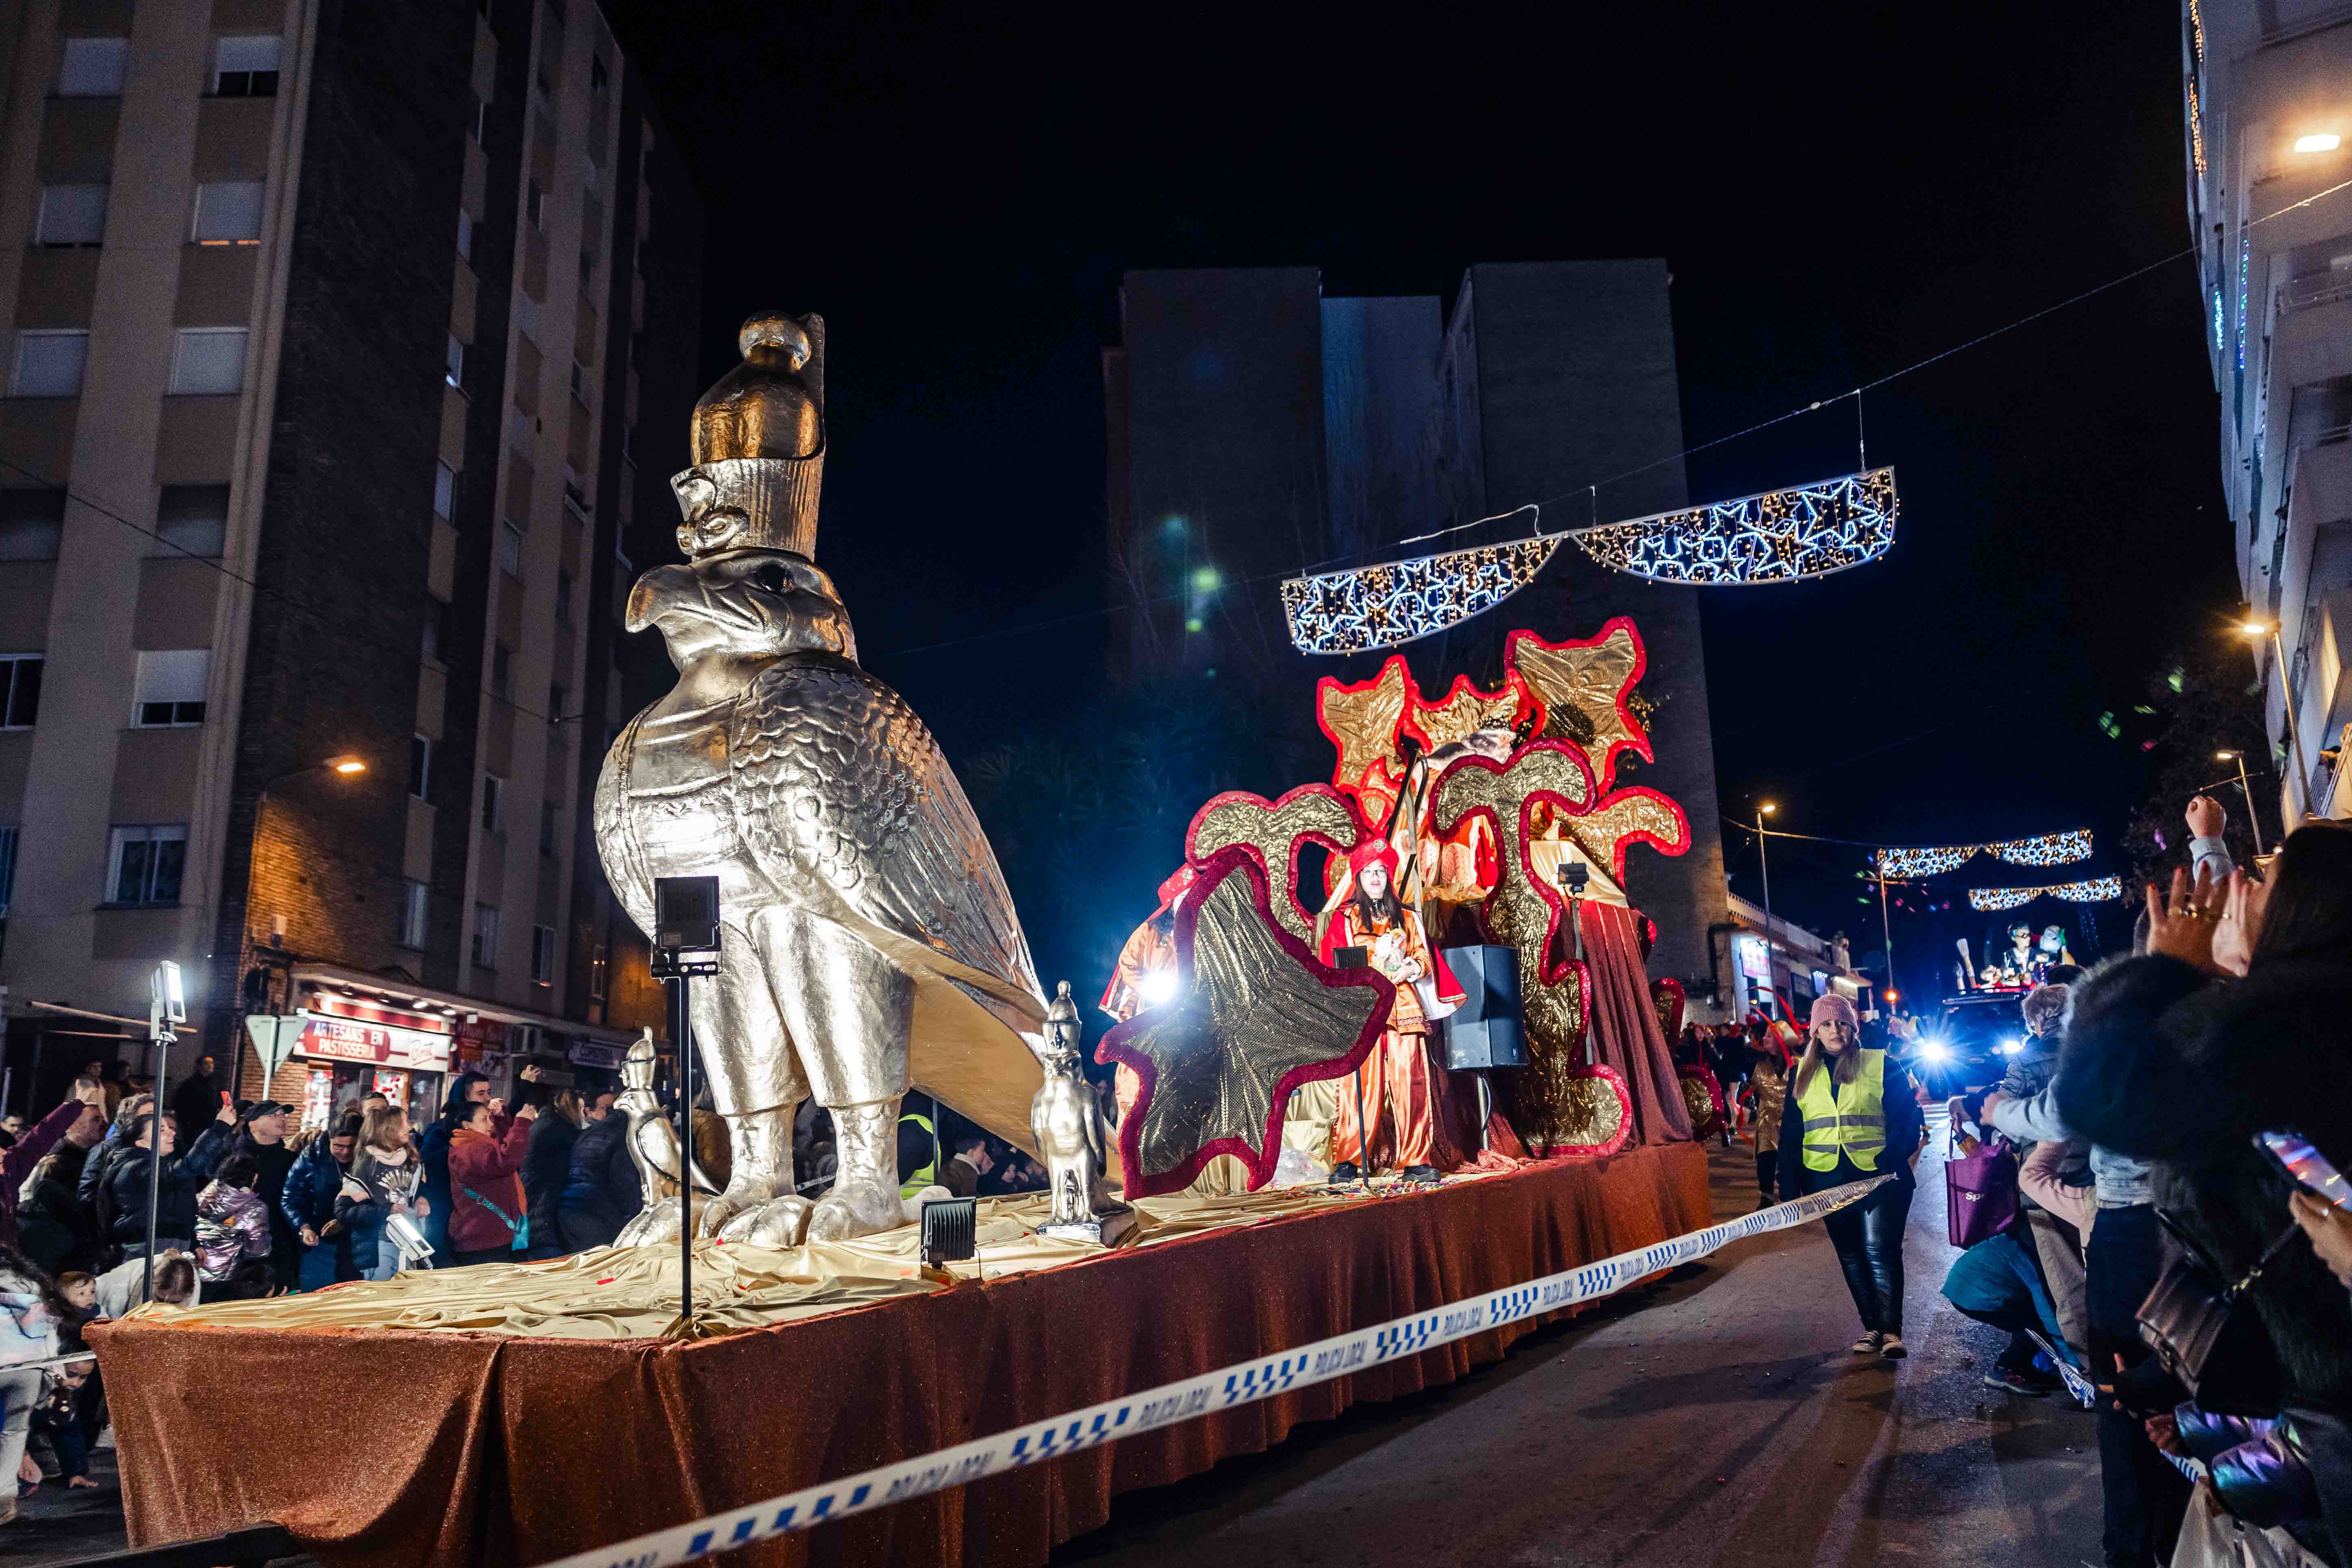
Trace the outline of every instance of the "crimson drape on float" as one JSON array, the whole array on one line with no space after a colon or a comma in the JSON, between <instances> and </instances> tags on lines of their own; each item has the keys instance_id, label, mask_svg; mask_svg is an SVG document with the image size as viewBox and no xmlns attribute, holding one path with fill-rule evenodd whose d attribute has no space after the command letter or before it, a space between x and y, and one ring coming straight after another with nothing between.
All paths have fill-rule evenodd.
<instances>
[{"instance_id":1,"label":"crimson drape on float","mask_svg":"<svg viewBox=\"0 0 2352 1568\"><path fill-rule=\"evenodd\" d=\"M1677 1084L1671 1051L1648 995L1649 978L1642 957L1634 923L1643 917L1624 906L1588 900L1580 909L1586 959L1592 976L1591 1013L1599 1063L1617 1069L1625 1079L1633 1107L1634 1143L1651 1144L1691 1140L1694 1131Z\"/></svg>"},{"instance_id":2,"label":"crimson drape on float","mask_svg":"<svg viewBox=\"0 0 2352 1568\"><path fill-rule=\"evenodd\" d=\"M1705 1154L1689 1143L1587 1162L1552 1162L1434 1191L1127 1250L1097 1259L685 1345L647 1341L585 1342L401 1331L253 1331L128 1322L91 1328L113 1407L131 1541L148 1544L275 1518L328 1568L528 1565L1462 1299L1701 1228L1711 1220ZM1345 1377L744 1550L730 1563L1029 1568L1062 1542L1101 1525L1114 1494L1173 1481L1279 1441L1297 1425L1457 1378L1539 1324L1533 1319Z\"/></svg>"}]
</instances>

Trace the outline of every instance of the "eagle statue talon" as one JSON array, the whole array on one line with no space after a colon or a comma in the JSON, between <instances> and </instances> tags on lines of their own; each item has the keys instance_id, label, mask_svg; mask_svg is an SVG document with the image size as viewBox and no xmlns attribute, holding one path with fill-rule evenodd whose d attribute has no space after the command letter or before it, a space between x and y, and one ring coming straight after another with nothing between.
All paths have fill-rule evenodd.
<instances>
[{"instance_id":1,"label":"eagle statue talon","mask_svg":"<svg viewBox=\"0 0 2352 1568\"><path fill-rule=\"evenodd\" d=\"M677 1246L678 1239L677 1199L671 1197L651 1201L625 1225L614 1239L614 1247Z\"/></svg>"},{"instance_id":2,"label":"eagle statue talon","mask_svg":"<svg viewBox=\"0 0 2352 1568\"><path fill-rule=\"evenodd\" d=\"M810 1241L845 1241L893 1229L904 1223L901 1205L897 1187L876 1181L861 1181L845 1187L839 1184L817 1202L808 1218L807 1237Z\"/></svg>"},{"instance_id":3,"label":"eagle statue talon","mask_svg":"<svg viewBox=\"0 0 2352 1568\"><path fill-rule=\"evenodd\" d=\"M802 1246L809 1227L813 1206L811 1201L793 1193L751 1205L726 1222L718 1233L721 1240L779 1248Z\"/></svg>"},{"instance_id":4,"label":"eagle statue talon","mask_svg":"<svg viewBox=\"0 0 2352 1568\"><path fill-rule=\"evenodd\" d=\"M810 1241L841 1241L893 1229L905 1223L897 1178L896 1102L888 1101L835 1108L834 1114L839 1153L838 1173L834 1187L817 1202L809 1218L807 1235Z\"/></svg>"}]
</instances>

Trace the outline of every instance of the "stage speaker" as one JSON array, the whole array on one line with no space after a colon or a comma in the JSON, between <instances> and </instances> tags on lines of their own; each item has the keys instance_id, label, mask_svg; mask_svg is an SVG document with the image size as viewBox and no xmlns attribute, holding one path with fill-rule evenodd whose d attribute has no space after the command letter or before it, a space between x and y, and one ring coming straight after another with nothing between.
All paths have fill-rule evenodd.
<instances>
[{"instance_id":1,"label":"stage speaker","mask_svg":"<svg viewBox=\"0 0 2352 1568\"><path fill-rule=\"evenodd\" d=\"M1522 1012L1516 949L1500 946L1469 946L1444 950L1443 957L1466 994L1463 1005L1443 1022L1447 1068L1454 1070L1525 1067L1528 1060L1522 1027Z\"/></svg>"}]
</instances>

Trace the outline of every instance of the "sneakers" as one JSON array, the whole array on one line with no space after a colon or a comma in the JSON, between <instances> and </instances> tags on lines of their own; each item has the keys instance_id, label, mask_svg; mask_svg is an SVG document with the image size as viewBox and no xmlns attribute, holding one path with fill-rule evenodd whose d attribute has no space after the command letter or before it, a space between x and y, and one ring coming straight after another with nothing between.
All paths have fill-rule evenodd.
<instances>
[{"instance_id":1,"label":"sneakers","mask_svg":"<svg viewBox=\"0 0 2352 1568\"><path fill-rule=\"evenodd\" d=\"M1850 1348L1853 1354L1877 1354L1882 1352L1885 1336L1878 1331L1866 1331Z\"/></svg>"},{"instance_id":2,"label":"sneakers","mask_svg":"<svg viewBox=\"0 0 2352 1568\"><path fill-rule=\"evenodd\" d=\"M1907 1352L1898 1332L1888 1332L1883 1335L1879 1352L1881 1356L1889 1360L1898 1360L1907 1357Z\"/></svg>"},{"instance_id":3,"label":"sneakers","mask_svg":"<svg viewBox=\"0 0 2352 1568\"><path fill-rule=\"evenodd\" d=\"M1982 1378L1983 1385L2018 1396L2028 1397L2044 1397L2051 1391L2048 1386L2014 1369L1997 1366Z\"/></svg>"}]
</instances>

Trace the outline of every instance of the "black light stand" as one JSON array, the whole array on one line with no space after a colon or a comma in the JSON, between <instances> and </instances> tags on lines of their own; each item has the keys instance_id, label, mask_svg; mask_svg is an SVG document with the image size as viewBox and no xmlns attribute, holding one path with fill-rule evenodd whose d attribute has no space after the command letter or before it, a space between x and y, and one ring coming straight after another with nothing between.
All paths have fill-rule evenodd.
<instances>
[{"instance_id":1,"label":"black light stand","mask_svg":"<svg viewBox=\"0 0 2352 1568\"><path fill-rule=\"evenodd\" d=\"M719 879L715 877L656 878L655 889L656 926L650 972L667 990L671 1031L677 1053L678 1195L681 1257L681 1325L690 1334L693 1321L692 1256L695 1226L691 1202L696 1164L692 1119L694 1098L694 1052L688 989L691 978L717 976L719 952Z\"/></svg>"},{"instance_id":2,"label":"black light stand","mask_svg":"<svg viewBox=\"0 0 2352 1568\"><path fill-rule=\"evenodd\" d=\"M1559 884L1567 892L1573 959L1580 964L1585 957L1580 924L1580 909L1581 896L1590 880L1590 868L1583 862L1570 858L1560 863L1557 874ZM1591 1066L1590 1047L1591 999L1589 986L1580 1000L1581 1023L1579 1044L1579 1066Z\"/></svg>"},{"instance_id":3,"label":"black light stand","mask_svg":"<svg viewBox=\"0 0 2352 1568\"><path fill-rule=\"evenodd\" d=\"M152 1300L160 1201L161 1144L168 1048L176 1042L176 1026L187 1021L179 966L173 961L159 962L151 982L151 1039L153 1052L152 1097L149 1114L150 1169L142 1299Z\"/></svg>"}]
</instances>

